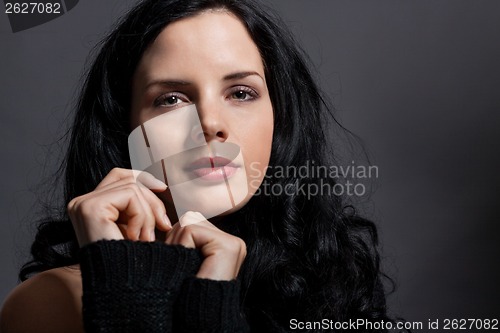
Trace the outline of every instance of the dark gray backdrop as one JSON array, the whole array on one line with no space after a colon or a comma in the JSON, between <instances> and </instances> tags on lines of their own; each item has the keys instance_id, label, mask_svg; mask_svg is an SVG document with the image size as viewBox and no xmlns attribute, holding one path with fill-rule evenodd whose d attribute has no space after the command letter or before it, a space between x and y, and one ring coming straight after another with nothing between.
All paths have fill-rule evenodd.
<instances>
[{"instance_id":1,"label":"dark gray backdrop","mask_svg":"<svg viewBox=\"0 0 500 333\"><path fill-rule=\"evenodd\" d=\"M500 241L499 209L500 93L500 1L471 0L365 1L276 0L271 2L296 34L315 65L324 91L334 98L338 117L345 126L363 138L371 156L380 173L372 196L365 200L363 209L379 224L385 268L397 281L398 289L389 299L391 311L413 321L440 318L500 318L500 270L498 264ZM80 2L73 10L53 21L26 31L12 34L5 13L0 13L0 139L2 186L0 209L2 215L0 297L1 302L17 282L17 269L25 261L34 230L31 224L37 192L41 182L53 169L58 157L57 146L51 145L64 131L68 114L88 52L132 1L108 1L86 0Z\"/></svg>"}]
</instances>

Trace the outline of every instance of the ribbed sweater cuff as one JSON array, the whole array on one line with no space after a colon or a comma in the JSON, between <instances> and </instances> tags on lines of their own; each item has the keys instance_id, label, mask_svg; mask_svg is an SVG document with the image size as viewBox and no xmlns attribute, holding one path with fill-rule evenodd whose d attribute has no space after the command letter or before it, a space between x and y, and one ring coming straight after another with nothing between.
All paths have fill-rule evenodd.
<instances>
[{"instance_id":1,"label":"ribbed sweater cuff","mask_svg":"<svg viewBox=\"0 0 500 333\"><path fill-rule=\"evenodd\" d=\"M196 250L177 245L168 245L156 242L135 242L127 240L111 240L92 243L82 248L80 252L80 264L82 272L82 278L85 283L84 286L101 289L130 288L139 287L143 289L154 288L168 289L180 283L189 274L195 274L201 263L201 258Z\"/></svg>"},{"instance_id":2,"label":"ribbed sweater cuff","mask_svg":"<svg viewBox=\"0 0 500 333\"><path fill-rule=\"evenodd\" d=\"M175 306L175 322L174 326L182 332L216 332L220 333L227 332L249 332L247 324L241 313L240 298L240 286L239 282L235 280L229 281L218 281L206 279L200 279L194 277L185 279L181 288L181 295L178 299Z\"/></svg>"},{"instance_id":3,"label":"ribbed sweater cuff","mask_svg":"<svg viewBox=\"0 0 500 333\"><path fill-rule=\"evenodd\" d=\"M83 315L86 332L171 332L173 305L179 293L182 282L186 277L195 275L202 261L198 251L180 246L171 246L160 243L136 242L125 240L118 241L101 241L90 244L82 248L80 252L80 266L82 274L83 294Z\"/></svg>"}]
</instances>

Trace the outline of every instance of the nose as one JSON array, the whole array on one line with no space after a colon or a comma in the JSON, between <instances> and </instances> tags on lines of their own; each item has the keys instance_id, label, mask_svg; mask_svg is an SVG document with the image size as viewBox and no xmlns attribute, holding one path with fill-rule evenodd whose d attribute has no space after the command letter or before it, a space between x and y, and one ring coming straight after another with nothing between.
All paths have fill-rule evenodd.
<instances>
[{"instance_id":1,"label":"nose","mask_svg":"<svg viewBox=\"0 0 500 333\"><path fill-rule=\"evenodd\" d=\"M204 102L206 103L199 103L196 105L200 122L202 127L202 131L198 131L197 136L197 140L200 140L203 136L207 143L213 140L221 142L227 141L228 135L228 129L224 120L222 111L222 107L216 103Z\"/></svg>"}]
</instances>

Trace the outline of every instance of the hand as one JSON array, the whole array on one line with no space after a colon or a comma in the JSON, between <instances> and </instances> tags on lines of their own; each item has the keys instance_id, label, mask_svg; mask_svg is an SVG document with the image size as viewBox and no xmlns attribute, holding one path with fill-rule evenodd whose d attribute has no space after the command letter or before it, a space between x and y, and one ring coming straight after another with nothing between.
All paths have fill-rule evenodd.
<instances>
[{"instance_id":1,"label":"hand","mask_svg":"<svg viewBox=\"0 0 500 333\"><path fill-rule=\"evenodd\" d=\"M242 239L227 233L221 230L205 219L200 213L194 212L186 212L180 219L167 234L166 243L171 245L176 244L182 245L189 248L199 248L204 258L204 260L196 276L202 278L216 280L232 280L236 278L246 255L246 245Z\"/></svg>"},{"instance_id":2,"label":"hand","mask_svg":"<svg viewBox=\"0 0 500 333\"><path fill-rule=\"evenodd\" d=\"M69 216L71 220L80 246L103 239L111 240L128 239L132 240L155 241L155 227L166 232L171 229L171 225L162 202L153 192L162 192L168 187L149 173L117 168L113 168L101 182L94 191L75 198L69 202L67 207Z\"/></svg>"}]
</instances>

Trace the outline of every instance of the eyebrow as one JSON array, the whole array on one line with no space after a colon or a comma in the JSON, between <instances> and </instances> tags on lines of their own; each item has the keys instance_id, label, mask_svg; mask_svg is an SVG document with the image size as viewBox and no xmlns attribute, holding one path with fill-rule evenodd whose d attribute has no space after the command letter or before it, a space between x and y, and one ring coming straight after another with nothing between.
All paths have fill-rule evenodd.
<instances>
[{"instance_id":1,"label":"eyebrow","mask_svg":"<svg viewBox=\"0 0 500 333\"><path fill-rule=\"evenodd\" d=\"M173 87L182 86L187 86L192 84L191 82L182 80L169 80L157 79L159 80L154 80L148 83L146 87L147 89L155 85L160 85ZM263 77L258 73L254 71L246 71L242 72L237 72L226 75L223 78L224 81L229 81L233 80L240 79L250 76L255 75L265 81Z\"/></svg>"},{"instance_id":2,"label":"eyebrow","mask_svg":"<svg viewBox=\"0 0 500 333\"><path fill-rule=\"evenodd\" d=\"M175 87L178 86L184 86L191 85L191 83L187 81L179 80L169 80L157 79L159 80L154 80L150 82L146 85L146 89L148 89L153 86L158 85Z\"/></svg>"},{"instance_id":3,"label":"eyebrow","mask_svg":"<svg viewBox=\"0 0 500 333\"><path fill-rule=\"evenodd\" d=\"M238 72L229 74L225 76L224 76L223 80L227 81L237 79L241 79L250 76L255 75L259 77L264 81L264 78L258 73L254 71L247 71L243 72Z\"/></svg>"}]
</instances>

